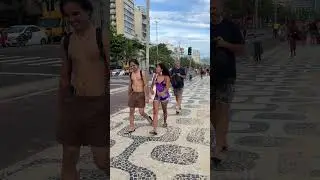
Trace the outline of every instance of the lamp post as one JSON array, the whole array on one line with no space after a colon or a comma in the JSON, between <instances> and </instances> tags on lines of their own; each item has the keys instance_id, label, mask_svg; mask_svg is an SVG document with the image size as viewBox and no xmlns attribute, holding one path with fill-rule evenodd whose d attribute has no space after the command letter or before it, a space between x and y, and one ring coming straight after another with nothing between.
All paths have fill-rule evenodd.
<instances>
[{"instance_id":1,"label":"lamp post","mask_svg":"<svg viewBox=\"0 0 320 180\"><path fill-rule=\"evenodd\" d=\"M150 40L150 0L146 0L146 16L147 24L147 28L146 32L147 30L146 46L146 75L150 74L149 73L149 68L150 70L149 65L150 61L149 56Z\"/></svg>"},{"instance_id":2,"label":"lamp post","mask_svg":"<svg viewBox=\"0 0 320 180\"><path fill-rule=\"evenodd\" d=\"M158 65L159 56L158 45L159 47L158 36L158 20L157 19L155 20L156 26L156 44L157 42L156 51L157 55L155 65L155 67L157 63Z\"/></svg>"}]
</instances>

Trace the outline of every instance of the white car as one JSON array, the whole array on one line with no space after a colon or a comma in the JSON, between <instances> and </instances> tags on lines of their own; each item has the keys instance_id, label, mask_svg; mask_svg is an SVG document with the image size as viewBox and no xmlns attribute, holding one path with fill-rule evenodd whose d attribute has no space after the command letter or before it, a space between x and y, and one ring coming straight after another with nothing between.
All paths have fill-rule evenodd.
<instances>
[{"instance_id":1,"label":"white car","mask_svg":"<svg viewBox=\"0 0 320 180\"><path fill-rule=\"evenodd\" d=\"M116 69L112 70L112 71L111 75L114 76L121 76L125 75L125 71L121 69Z\"/></svg>"},{"instance_id":2,"label":"white car","mask_svg":"<svg viewBox=\"0 0 320 180\"><path fill-rule=\"evenodd\" d=\"M47 43L48 42L48 38L45 32L40 27L33 25L16 25L8 28L6 31L8 35L8 41L10 45L16 45L20 42L17 40L22 38L20 37L24 37L25 39L25 43L22 45L42 45Z\"/></svg>"}]
</instances>

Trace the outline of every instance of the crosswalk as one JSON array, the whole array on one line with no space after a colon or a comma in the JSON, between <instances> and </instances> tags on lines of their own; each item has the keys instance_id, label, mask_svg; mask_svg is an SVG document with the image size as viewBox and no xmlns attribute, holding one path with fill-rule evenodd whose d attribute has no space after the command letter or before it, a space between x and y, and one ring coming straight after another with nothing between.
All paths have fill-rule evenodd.
<instances>
[{"instance_id":1,"label":"crosswalk","mask_svg":"<svg viewBox=\"0 0 320 180\"><path fill-rule=\"evenodd\" d=\"M55 58L37 57L30 57L20 56L16 56L0 55L0 64L15 65L34 66L45 66L60 67L62 59L60 58Z\"/></svg>"}]
</instances>

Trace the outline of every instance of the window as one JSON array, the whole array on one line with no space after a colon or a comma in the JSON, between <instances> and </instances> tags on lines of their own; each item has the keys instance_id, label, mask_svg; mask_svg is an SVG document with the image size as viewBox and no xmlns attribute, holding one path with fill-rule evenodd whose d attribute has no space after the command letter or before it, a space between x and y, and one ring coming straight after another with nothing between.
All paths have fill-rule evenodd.
<instances>
[{"instance_id":1,"label":"window","mask_svg":"<svg viewBox=\"0 0 320 180\"><path fill-rule=\"evenodd\" d=\"M39 28L35 27L31 27L30 30L31 28L31 32L39 32L41 30Z\"/></svg>"},{"instance_id":2,"label":"window","mask_svg":"<svg viewBox=\"0 0 320 180\"><path fill-rule=\"evenodd\" d=\"M24 31L25 27L12 26L14 27L10 27L7 31L7 33L10 33L8 34L13 33L20 33Z\"/></svg>"},{"instance_id":3,"label":"window","mask_svg":"<svg viewBox=\"0 0 320 180\"><path fill-rule=\"evenodd\" d=\"M44 18L46 19L41 19L39 23L40 28L41 27L48 28L53 28L58 27L60 26L60 22L61 22L59 18L51 18L53 19L49 18Z\"/></svg>"}]
</instances>

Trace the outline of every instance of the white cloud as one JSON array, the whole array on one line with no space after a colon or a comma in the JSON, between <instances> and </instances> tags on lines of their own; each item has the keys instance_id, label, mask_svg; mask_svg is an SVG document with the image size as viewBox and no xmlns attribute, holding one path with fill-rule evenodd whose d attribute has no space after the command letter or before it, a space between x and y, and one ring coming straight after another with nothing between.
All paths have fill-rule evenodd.
<instances>
[{"instance_id":1,"label":"white cloud","mask_svg":"<svg viewBox=\"0 0 320 180\"><path fill-rule=\"evenodd\" d=\"M198 0L198 3L193 3L190 11L186 11L182 7L180 11L155 11L151 9L150 13L151 19L151 41L156 43L156 31L155 20L159 21L158 22L158 38L159 42L170 43L176 45L180 44L184 47L191 46L195 49L200 50L202 57L209 56L210 52L210 33L209 31L210 27L210 23L209 6L210 0ZM166 1L164 0L156 0L159 1Z\"/></svg>"}]
</instances>

